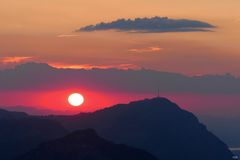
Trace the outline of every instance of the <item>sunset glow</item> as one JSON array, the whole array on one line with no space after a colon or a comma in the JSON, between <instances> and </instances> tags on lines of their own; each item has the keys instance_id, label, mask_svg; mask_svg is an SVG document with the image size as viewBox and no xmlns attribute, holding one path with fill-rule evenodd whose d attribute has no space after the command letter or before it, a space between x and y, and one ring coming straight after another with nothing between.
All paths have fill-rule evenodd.
<instances>
[{"instance_id":1,"label":"sunset glow","mask_svg":"<svg viewBox=\"0 0 240 160\"><path fill-rule=\"evenodd\" d=\"M61 158L65 160L96 159L114 159L111 155L122 154L121 149L133 154L130 159L145 160L163 159L174 160L214 160L231 160L232 154L228 148L240 148L240 28L240 0L203 0L199 1L187 0L60 0L0 0L0 128L3 129L0 140L0 160L10 160L46 159L57 160ZM135 149L143 149L154 158L146 159L145 156L135 157ZM113 141L119 151L115 152L114 147L105 146L105 141L97 140L98 134L107 140L109 144ZM85 133L90 134L90 138L81 133L83 128L90 128ZM216 142L215 132L224 142ZM51 143L59 140L64 143L62 147L56 143ZM73 139L66 133L76 131L73 135ZM125 149L128 145L135 148L131 150ZM63 136L70 138L69 145ZM49 140L53 147L44 144ZM130 160L120 155L119 159ZM88 139L91 144L84 144ZM94 144L103 148L97 149ZM203 138L209 132L214 132ZM226 149L226 156L222 153ZM32 149L43 143L40 147ZM123 148L119 144L125 144ZM110 155L104 153L110 151Z\"/></svg>"}]
</instances>

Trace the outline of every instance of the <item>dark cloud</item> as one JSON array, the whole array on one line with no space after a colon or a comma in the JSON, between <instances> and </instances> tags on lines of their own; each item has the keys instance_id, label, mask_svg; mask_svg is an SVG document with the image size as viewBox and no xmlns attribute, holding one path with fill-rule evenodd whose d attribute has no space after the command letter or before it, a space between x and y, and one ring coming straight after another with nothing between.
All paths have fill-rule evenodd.
<instances>
[{"instance_id":1,"label":"dark cloud","mask_svg":"<svg viewBox=\"0 0 240 160\"><path fill-rule=\"evenodd\" d=\"M139 70L102 69L93 69L89 70L81 69L56 69L46 64L28 63L16 67L15 69L0 71L0 91L9 90L35 90L58 89L62 89L84 87L91 90L106 91L111 91L143 93L153 93L158 87L161 92L186 93L217 93L219 94L240 93L240 79L232 76L228 74L224 75L209 75L193 77L187 76L180 74L157 71L143 69Z\"/></svg>"},{"instance_id":2,"label":"dark cloud","mask_svg":"<svg viewBox=\"0 0 240 160\"><path fill-rule=\"evenodd\" d=\"M195 20L183 19L172 19L165 17L155 17L151 18L146 18L126 19L119 19L115 21L109 22L108 23L102 22L95 25L91 25L83 27L76 31L90 32L92 31L107 30L114 30L130 32L160 32L188 32L205 31L209 31L214 28L215 28L215 26L205 22Z\"/></svg>"}]
</instances>

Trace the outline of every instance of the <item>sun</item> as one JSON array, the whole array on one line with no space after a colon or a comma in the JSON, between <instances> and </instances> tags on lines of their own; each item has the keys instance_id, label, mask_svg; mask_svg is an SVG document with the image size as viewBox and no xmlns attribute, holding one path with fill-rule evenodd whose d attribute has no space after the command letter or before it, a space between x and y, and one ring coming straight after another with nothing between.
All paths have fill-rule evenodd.
<instances>
[{"instance_id":1,"label":"sun","mask_svg":"<svg viewBox=\"0 0 240 160\"><path fill-rule=\"evenodd\" d=\"M81 94L77 93L71 93L73 94L69 95L68 100L69 104L75 107L77 107L83 104L84 102L84 98Z\"/></svg>"}]
</instances>

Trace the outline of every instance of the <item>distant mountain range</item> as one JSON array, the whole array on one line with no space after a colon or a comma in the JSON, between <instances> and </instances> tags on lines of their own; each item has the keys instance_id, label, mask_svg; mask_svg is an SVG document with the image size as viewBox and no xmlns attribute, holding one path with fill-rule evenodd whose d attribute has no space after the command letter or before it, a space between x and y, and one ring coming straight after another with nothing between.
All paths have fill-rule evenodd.
<instances>
[{"instance_id":1,"label":"distant mountain range","mask_svg":"<svg viewBox=\"0 0 240 160\"><path fill-rule=\"evenodd\" d=\"M2 111L6 110L9 111L13 111L13 113L17 111L18 113L21 112L25 114L28 113L26 114L33 115L61 115L65 113L66 111L53 110L45 108L44 109L38 106L22 106L16 105L18 106L0 106L0 113L2 108ZM67 109L68 114L70 115L69 111Z\"/></svg>"},{"instance_id":2,"label":"distant mountain range","mask_svg":"<svg viewBox=\"0 0 240 160\"><path fill-rule=\"evenodd\" d=\"M54 159L54 153L62 152L58 155L78 155L74 152L81 152L81 156L92 152L91 148L87 148L95 141L83 141L82 135L95 137L97 142L100 139L106 141L98 136L93 130L83 130L89 128L93 128L102 137L111 141L109 143L113 150L108 149L102 150L98 147L96 155L101 155L103 160L106 155L110 157L110 153L122 154L127 157L136 156L136 151L140 154L152 158L156 157L160 160L214 160L227 160L232 159L233 154L229 150L227 145L207 130L205 126L199 122L193 114L182 109L174 103L164 98L144 99L146 100L132 102L128 104L121 104L91 113L83 113L72 116L29 116L25 115L21 118L4 118L0 119L0 125L1 129L0 136L0 159L11 160L22 155L21 160L39 160L35 157L39 157L41 160ZM118 146L113 143L121 144L125 144L132 147L126 146L117 151ZM71 160L69 156L68 159L62 157L57 160ZM77 145L81 145L86 146L85 150ZM91 158L95 160L95 151ZM47 157L40 156L39 154L46 154ZM70 132L74 132L65 137L64 136ZM68 144L65 149L63 144ZM6 114L5 112L0 112L0 118L2 113ZM24 113L19 113L16 117ZM50 148L50 153L46 151ZM129 150L133 151L130 155ZM84 131L75 131L80 129ZM131 148L139 148L140 150Z\"/></svg>"},{"instance_id":3,"label":"distant mountain range","mask_svg":"<svg viewBox=\"0 0 240 160\"><path fill-rule=\"evenodd\" d=\"M28 114L27 114L23 112L8 111L3 109L0 109L0 119L10 119L23 118L28 117Z\"/></svg>"},{"instance_id":4,"label":"distant mountain range","mask_svg":"<svg viewBox=\"0 0 240 160\"><path fill-rule=\"evenodd\" d=\"M90 129L84 130L79 130L65 136L65 137L50 141L42 144L37 148L16 159L19 160L158 160L150 154L142 150L136 149L125 145L115 144L102 138L98 136L94 130Z\"/></svg>"}]
</instances>

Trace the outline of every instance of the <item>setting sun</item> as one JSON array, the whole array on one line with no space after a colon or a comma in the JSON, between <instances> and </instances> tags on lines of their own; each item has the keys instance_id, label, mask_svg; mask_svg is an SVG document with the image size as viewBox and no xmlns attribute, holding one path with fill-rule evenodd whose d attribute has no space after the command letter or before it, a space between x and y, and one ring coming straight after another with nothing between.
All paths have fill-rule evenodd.
<instances>
[{"instance_id":1,"label":"setting sun","mask_svg":"<svg viewBox=\"0 0 240 160\"><path fill-rule=\"evenodd\" d=\"M76 107L82 105L84 102L84 98L81 94L77 93L75 93L71 94L68 98L68 100L69 104Z\"/></svg>"}]
</instances>

